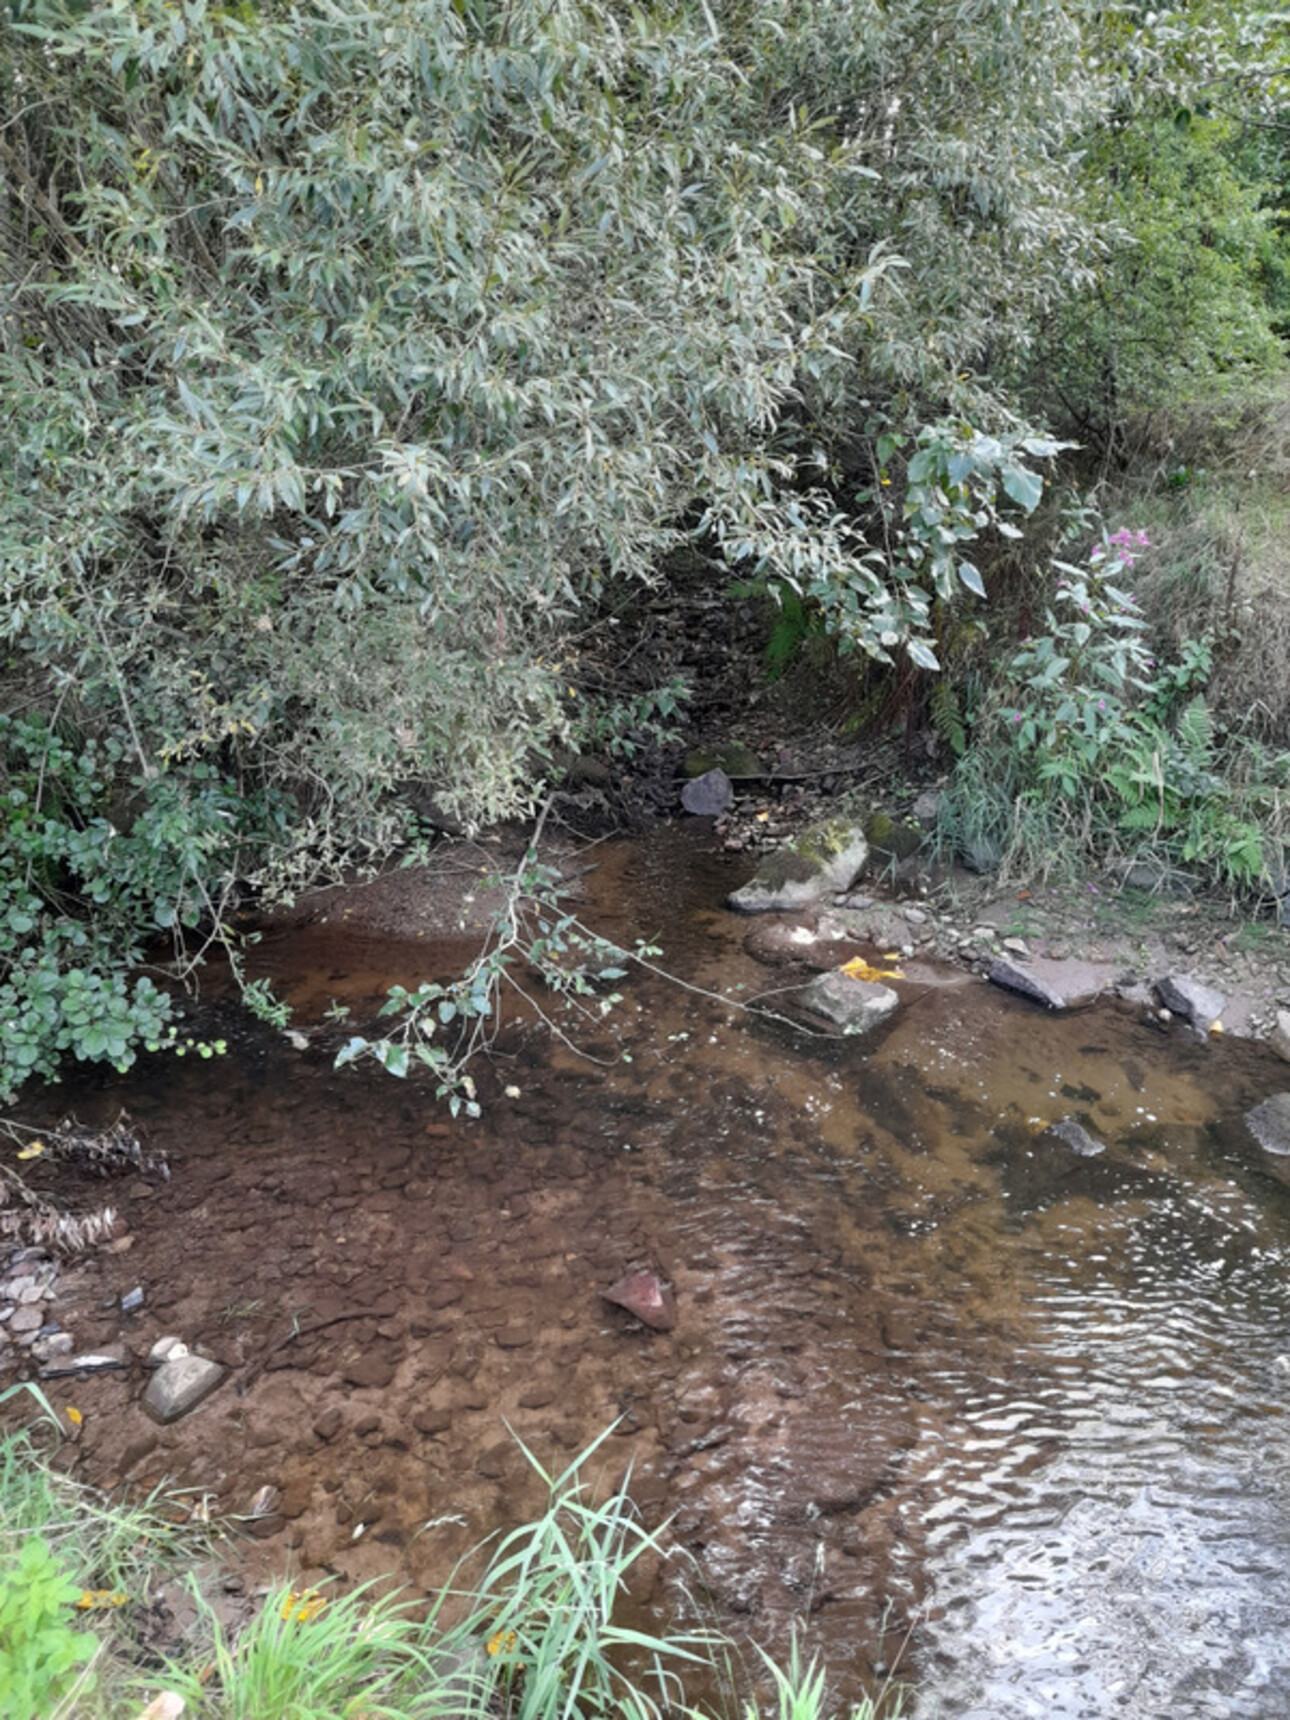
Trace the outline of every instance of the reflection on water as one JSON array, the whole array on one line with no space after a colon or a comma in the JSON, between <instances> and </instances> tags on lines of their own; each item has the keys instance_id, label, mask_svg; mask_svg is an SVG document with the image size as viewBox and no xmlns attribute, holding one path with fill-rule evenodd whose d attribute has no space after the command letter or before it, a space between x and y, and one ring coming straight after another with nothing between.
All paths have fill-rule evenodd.
<instances>
[{"instance_id":1,"label":"reflection on water","mask_svg":"<svg viewBox=\"0 0 1290 1720\"><path fill-rule=\"evenodd\" d=\"M283 1551L299 1570L363 1578L390 1569L425 1587L444 1579L461 1547L534 1506L532 1477L506 1430L561 1463L619 1416L622 1434L605 1450L692 1559L640 1597L660 1613L712 1619L783 1650L804 1619L845 1697L871 1687L902 1651L921 1720L1097 1720L1123 1711L1139 1720L1285 1720L1290 1696L1290 1194L1223 1122L1286 1081L1248 1049L1165 1039L1111 1012L1056 1019L978 986L931 975L902 984L902 1010L872 1043L809 1039L657 980L635 978L599 1049L633 1059L594 1068L540 1034L511 1033L483 1083L484 1122L450 1127L419 1088L287 1057L271 1040L233 1066L150 1071L76 1101L87 1114L126 1102L173 1156L173 1182L129 1214L136 1247L119 1269L149 1282L149 1315L227 1360L238 1383L189 1420L142 1441L125 1384L78 1384L88 1478L191 1479L235 1510L268 1478L284 1490ZM743 955L746 925L719 907L738 875L682 834L602 852L587 917L610 937L656 936L686 981L744 998L785 981ZM361 943L336 926L302 932L274 957L307 1017L333 994L357 1000L386 974L414 980L423 951ZM635 1264L660 1268L676 1285L677 1331L644 1336L595 1292ZM1060 1116L1074 1115L1107 1149L1084 1158L1041 1134ZM297 1346L283 1335L333 1317L342 1323Z\"/></svg>"}]
</instances>

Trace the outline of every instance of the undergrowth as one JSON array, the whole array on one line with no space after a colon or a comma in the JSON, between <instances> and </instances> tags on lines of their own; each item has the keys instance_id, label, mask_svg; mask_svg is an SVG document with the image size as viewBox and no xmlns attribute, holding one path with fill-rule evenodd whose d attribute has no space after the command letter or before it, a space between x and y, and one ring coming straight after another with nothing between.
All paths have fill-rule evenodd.
<instances>
[{"instance_id":1,"label":"undergrowth","mask_svg":"<svg viewBox=\"0 0 1290 1720\"><path fill-rule=\"evenodd\" d=\"M0 1437L0 1712L6 1720L392 1720L735 1720L770 1712L780 1720L827 1720L832 1712L824 1669L794 1649L786 1666L764 1657L770 1709L731 1690L732 1645L710 1630L646 1632L617 1619L628 1574L645 1554L667 1556L639 1520L623 1485L600 1502L582 1476L608 1431L560 1473L548 1473L524 1450L548 1489L548 1507L536 1520L500 1535L468 1557L430 1603L415 1608L376 1583L345 1592L278 1585L242 1627L229 1626L211 1602L195 1563L214 1568L194 1529L173 1526L155 1495L135 1506L111 1505L54 1466L48 1441L60 1424L39 1391L40 1425ZM162 1647L145 1643L141 1633L157 1586L179 1582L191 1589L198 1621L181 1642ZM697 1674L727 1691L728 1708L702 1711L686 1704L686 1674ZM899 1720L900 1693L889 1686L876 1701L849 1708L846 1720Z\"/></svg>"}]
</instances>

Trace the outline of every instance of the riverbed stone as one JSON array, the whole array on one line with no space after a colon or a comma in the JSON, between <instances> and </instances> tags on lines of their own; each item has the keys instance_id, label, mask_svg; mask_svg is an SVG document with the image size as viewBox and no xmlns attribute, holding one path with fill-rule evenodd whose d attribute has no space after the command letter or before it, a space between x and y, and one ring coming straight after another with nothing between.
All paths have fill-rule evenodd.
<instances>
[{"instance_id":1,"label":"riverbed stone","mask_svg":"<svg viewBox=\"0 0 1290 1720\"><path fill-rule=\"evenodd\" d=\"M1083 1157L1095 1157L1106 1151L1105 1143L1095 1137L1074 1117L1064 1117L1042 1132L1040 1140L1054 1143Z\"/></svg>"},{"instance_id":2,"label":"riverbed stone","mask_svg":"<svg viewBox=\"0 0 1290 1720\"><path fill-rule=\"evenodd\" d=\"M1279 1157L1290 1157L1290 1093L1281 1093L1272 1096L1247 1112L1244 1119L1247 1128L1261 1147L1270 1154Z\"/></svg>"},{"instance_id":3,"label":"riverbed stone","mask_svg":"<svg viewBox=\"0 0 1290 1720\"><path fill-rule=\"evenodd\" d=\"M1001 956L992 962L987 977L992 983L1026 997L1054 1011L1073 1009L1089 1004L1113 987L1117 975L1113 964L1068 959L1055 960L1050 957L1034 957L1024 962Z\"/></svg>"},{"instance_id":4,"label":"riverbed stone","mask_svg":"<svg viewBox=\"0 0 1290 1720\"><path fill-rule=\"evenodd\" d=\"M644 1269L626 1273L601 1293L602 1299L625 1309L648 1327L660 1331L669 1331L674 1327L676 1319L675 1304L671 1293L656 1273Z\"/></svg>"},{"instance_id":5,"label":"riverbed stone","mask_svg":"<svg viewBox=\"0 0 1290 1720\"><path fill-rule=\"evenodd\" d=\"M153 1375L143 1395L143 1405L148 1414L162 1424L173 1422L194 1409L221 1384L226 1374L225 1368L210 1359L190 1353L180 1357L175 1357L162 1364Z\"/></svg>"},{"instance_id":6,"label":"riverbed stone","mask_svg":"<svg viewBox=\"0 0 1290 1720\"><path fill-rule=\"evenodd\" d=\"M729 776L718 766L687 782L681 790L681 802L685 811L694 816L717 817L729 809L733 799L733 788Z\"/></svg>"},{"instance_id":7,"label":"riverbed stone","mask_svg":"<svg viewBox=\"0 0 1290 1720\"><path fill-rule=\"evenodd\" d=\"M188 1347L179 1336L171 1334L160 1336L150 1347L146 1360L148 1365L152 1367L160 1366L169 1360L176 1359L189 1353Z\"/></svg>"},{"instance_id":8,"label":"riverbed stone","mask_svg":"<svg viewBox=\"0 0 1290 1720\"><path fill-rule=\"evenodd\" d=\"M894 1012L899 1007L899 994L884 984L856 979L837 969L818 977L803 989L799 999L804 1007L841 1027L847 1034L860 1034L868 1031Z\"/></svg>"},{"instance_id":9,"label":"riverbed stone","mask_svg":"<svg viewBox=\"0 0 1290 1720\"><path fill-rule=\"evenodd\" d=\"M1227 1005L1227 998L1188 974L1173 974L1157 981L1156 990L1160 1003L1174 1015L1179 1016L1205 1032L1220 1019Z\"/></svg>"},{"instance_id":10,"label":"riverbed stone","mask_svg":"<svg viewBox=\"0 0 1290 1720\"><path fill-rule=\"evenodd\" d=\"M779 849L763 857L752 879L729 896L728 905L736 911L750 913L790 910L804 907L850 889L867 860L869 846L860 822L848 816L840 816L810 825Z\"/></svg>"},{"instance_id":11,"label":"riverbed stone","mask_svg":"<svg viewBox=\"0 0 1290 1720\"><path fill-rule=\"evenodd\" d=\"M16 1308L9 1322L9 1330L13 1335L32 1334L38 1332L45 1318L40 1307L34 1304L25 1304Z\"/></svg>"}]
</instances>

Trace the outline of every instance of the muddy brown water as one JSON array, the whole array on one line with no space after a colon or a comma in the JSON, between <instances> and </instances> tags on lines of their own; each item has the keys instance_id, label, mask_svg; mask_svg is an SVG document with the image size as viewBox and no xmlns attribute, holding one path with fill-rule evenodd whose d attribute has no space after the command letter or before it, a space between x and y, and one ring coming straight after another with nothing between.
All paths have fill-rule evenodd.
<instances>
[{"instance_id":1,"label":"muddy brown water","mask_svg":"<svg viewBox=\"0 0 1290 1720\"><path fill-rule=\"evenodd\" d=\"M1231 1717L1283 1720L1290 1702L1290 1196L1238 1125L1241 1111L1288 1080L1253 1049L1164 1035L1110 1010L1054 1019L970 981L910 969L894 1024L866 1043L808 1039L647 975L625 982L623 1006L579 1032L596 1065L521 1022L482 1076L485 1119L454 1124L419 1083L332 1068L322 1049L296 1055L269 1031L242 1032L224 1060L155 1063L124 1080L61 1091L57 1105L106 1122L123 1103L172 1160L169 1184L135 1181L116 1192L130 1246L87 1262L73 1274L77 1346L123 1337L137 1356L168 1331L228 1363L231 1381L187 1420L158 1430L138 1406L144 1371L55 1385L55 1401L82 1410L76 1471L91 1482L141 1487L166 1477L241 1515L265 1482L281 1489L280 1514L257 1524L243 1553L256 1573L395 1575L415 1589L434 1589L465 1547L539 1509L543 1490L516 1441L558 1468L616 1421L593 1466L602 1486L626 1475L648 1522L669 1518L677 1558L642 1573L637 1600L657 1619L712 1622L780 1650L804 1624L844 1698L870 1688L898 1659L921 1716L957 1720ZM610 938L657 935L681 979L744 997L784 982L741 952L746 926L719 906L741 874L676 830L648 843L601 849L585 916ZM307 1024L336 996L355 1004L462 952L356 935L332 919L260 949ZM649 1334L597 1292L630 1267L652 1266L676 1286L675 1331ZM1109 1149L1085 1159L1036 1137L1043 1122L1076 1113ZM115 1298L141 1283L144 1311L123 1321Z\"/></svg>"}]
</instances>

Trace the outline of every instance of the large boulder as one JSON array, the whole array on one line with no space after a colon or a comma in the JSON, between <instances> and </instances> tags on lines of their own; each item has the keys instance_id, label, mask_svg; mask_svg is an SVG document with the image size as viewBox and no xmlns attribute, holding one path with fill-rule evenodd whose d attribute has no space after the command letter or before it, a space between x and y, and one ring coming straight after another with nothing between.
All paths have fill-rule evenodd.
<instances>
[{"instance_id":1,"label":"large boulder","mask_svg":"<svg viewBox=\"0 0 1290 1720\"><path fill-rule=\"evenodd\" d=\"M729 896L728 905L737 911L750 913L799 909L847 890L858 876L868 855L868 843L860 822L844 815L811 825L779 849L763 857L752 879Z\"/></svg>"},{"instance_id":2,"label":"large boulder","mask_svg":"<svg viewBox=\"0 0 1290 1720\"><path fill-rule=\"evenodd\" d=\"M868 1031L895 1011L899 1004L899 995L887 985L857 979L837 969L818 977L805 987L799 997L803 1007L829 1020L849 1034L860 1034Z\"/></svg>"},{"instance_id":3,"label":"large boulder","mask_svg":"<svg viewBox=\"0 0 1290 1720\"><path fill-rule=\"evenodd\" d=\"M686 782L681 791L681 799L684 810L692 816L716 817L727 811L733 801L733 790L730 778L722 768L716 767L702 775Z\"/></svg>"}]
</instances>

